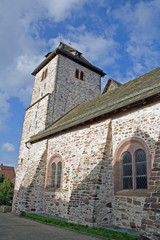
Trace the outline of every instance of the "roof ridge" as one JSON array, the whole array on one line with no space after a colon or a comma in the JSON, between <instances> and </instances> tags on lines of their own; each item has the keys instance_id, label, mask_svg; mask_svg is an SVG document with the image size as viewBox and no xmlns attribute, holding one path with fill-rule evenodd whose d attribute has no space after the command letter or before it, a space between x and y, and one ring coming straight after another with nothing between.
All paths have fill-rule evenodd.
<instances>
[{"instance_id":1,"label":"roof ridge","mask_svg":"<svg viewBox=\"0 0 160 240\"><path fill-rule=\"evenodd\" d=\"M148 74L152 73L152 72L157 70L160 69L160 67L158 67L156 68L151 70L146 73L143 74L138 76L139 77L134 78L123 84L121 85L125 85L128 84L133 81L135 81L135 80L140 78Z\"/></svg>"},{"instance_id":2,"label":"roof ridge","mask_svg":"<svg viewBox=\"0 0 160 240\"><path fill-rule=\"evenodd\" d=\"M115 103L114 101L114 104L108 104L107 107L108 107L118 104L116 103L120 103L130 98L135 97L141 94L139 93L137 94L129 95L129 97L125 98L120 101L118 99ZM98 96L92 99L87 101L87 102L81 104L78 106L77 105L77 109L80 105L81 106L87 103L88 102L94 101L95 101L96 98L103 96L104 95L99 95L101 96ZM100 111L106 108L106 106L102 106L104 107L100 107L98 110L99 111ZM142 92L142 93L149 92L147 91L154 89L152 88L148 88L147 90ZM62 126L66 124L67 123L69 123L72 121L70 120L69 120L65 122L65 124L62 124ZM87 113L81 115L82 117L86 117L84 116L88 115L88 111ZM160 84L156 85L153 87L156 88L160 86ZM91 114L95 112L95 109L94 110L89 112ZM75 120L80 118L78 117L80 116L78 116L74 118ZM66 117L68 115L67 113ZM53 123L52 127L54 125ZM97 109L96 111L97 113ZM73 110L74 112L74 109ZM49 131L49 128L48 129Z\"/></svg>"},{"instance_id":3,"label":"roof ridge","mask_svg":"<svg viewBox=\"0 0 160 240\"><path fill-rule=\"evenodd\" d=\"M34 76L47 64L58 54L60 54L66 57L67 57L73 61L74 61L91 70L101 75L102 76L107 75L101 69L97 67L84 57L82 53L81 53L77 50L66 44L62 42L60 42L59 46L53 51L47 54L46 53L46 58L39 64L37 68L36 67L32 73ZM75 55L71 53L71 50L73 50L77 52L78 54Z\"/></svg>"}]
</instances>

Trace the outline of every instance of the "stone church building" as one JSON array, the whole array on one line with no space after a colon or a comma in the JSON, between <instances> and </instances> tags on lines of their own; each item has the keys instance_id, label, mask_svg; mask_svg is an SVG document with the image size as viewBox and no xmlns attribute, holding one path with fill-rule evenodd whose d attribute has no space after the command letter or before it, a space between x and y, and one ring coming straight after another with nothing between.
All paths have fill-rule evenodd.
<instances>
[{"instance_id":1,"label":"stone church building","mask_svg":"<svg viewBox=\"0 0 160 240\"><path fill-rule=\"evenodd\" d=\"M110 78L102 94L101 93L101 79L105 74L104 72L89 62L80 52L62 42L54 51L47 54L45 59L32 73L35 77L31 104L26 110L17 169L13 207L13 211L17 213L22 211L34 213L44 213L63 218L71 222L95 227L116 226L140 231L142 239L160 240L160 67L124 84L121 84Z\"/></svg>"}]
</instances>

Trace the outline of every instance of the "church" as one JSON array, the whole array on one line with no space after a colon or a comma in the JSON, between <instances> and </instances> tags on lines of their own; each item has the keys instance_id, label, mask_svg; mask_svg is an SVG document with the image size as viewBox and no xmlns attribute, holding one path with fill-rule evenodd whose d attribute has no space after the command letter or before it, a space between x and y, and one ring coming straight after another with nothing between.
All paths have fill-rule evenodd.
<instances>
[{"instance_id":1,"label":"church","mask_svg":"<svg viewBox=\"0 0 160 240\"><path fill-rule=\"evenodd\" d=\"M101 95L101 78L106 74L90 62L77 50L61 42L55 50L47 54L44 60L32 73L35 77L32 95L31 104L26 110L23 127L16 177L14 197L12 211L18 214L23 211L29 213L42 213L59 217L70 222L95 227L116 226L139 231L142 239L160 240L160 67L124 84L119 83L113 79L109 79Z\"/></svg>"}]
</instances>

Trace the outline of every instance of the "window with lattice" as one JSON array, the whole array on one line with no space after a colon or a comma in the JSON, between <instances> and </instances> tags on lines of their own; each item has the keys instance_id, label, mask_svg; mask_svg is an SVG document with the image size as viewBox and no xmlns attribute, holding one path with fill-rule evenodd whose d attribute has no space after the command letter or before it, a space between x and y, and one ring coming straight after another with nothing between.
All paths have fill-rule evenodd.
<instances>
[{"instance_id":1,"label":"window with lattice","mask_svg":"<svg viewBox=\"0 0 160 240\"><path fill-rule=\"evenodd\" d=\"M57 163L52 163L51 168L51 179L50 184L51 188L54 188L59 189L61 186L61 182L62 168L62 164L63 163L59 162L56 164Z\"/></svg>"},{"instance_id":2,"label":"window with lattice","mask_svg":"<svg viewBox=\"0 0 160 240\"><path fill-rule=\"evenodd\" d=\"M131 190L137 189L135 190L142 189L147 189L147 173L146 158L146 154L143 149L139 149L134 152L133 157L130 152L124 152L122 155L122 177L123 181L122 182L123 186L122 188L126 190L127 189L133 189Z\"/></svg>"},{"instance_id":3,"label":"window with lattice","mask_svg":"<svg viewBox=\"0 0 160 240\"><path fill-rule=\"evenodd\" d=\"M129 137L121 142L117 148L114 155L114 189L116 194L123 194L121 195L129 194L133 195L140 194L144 194L144 191L146 191L148 187L148 184L151 172L151 154L147 145L144 140L138 137Z\"/></svg>"},{"instance_id":4,"label":"window with lattice","mask_svg":"<svg viewBox=\"0 0 160 240\"><path fill-rule=\"evenodd\" d=\"M63 165L61 156L58 154L54 154L56 155L53 155L49 162L47 166L46 178L45 183L46 188L52 190L61 189L62 185L62 177Z\"/></svg>"}]
</instances>

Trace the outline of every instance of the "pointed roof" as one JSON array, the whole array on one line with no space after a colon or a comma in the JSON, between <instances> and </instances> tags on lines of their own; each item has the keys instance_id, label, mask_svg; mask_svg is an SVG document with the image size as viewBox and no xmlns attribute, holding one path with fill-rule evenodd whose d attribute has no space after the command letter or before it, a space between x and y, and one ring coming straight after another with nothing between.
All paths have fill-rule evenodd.
<instances>
[{"instance_id":1,"label":"pointed roof","mask_svg":"<svg viewBox=\"0 0 160 240\"><path fill-rule=\"evenodd\" d=\"M113 90L111 89L118 87L122 84L120 83L119 82L114 80L111 78L109 79L108 80L104 89L102 93L103 94L109 91L109 90ZM113 85L113 88L112 87Z\"/></svg>"},{"instance_id":2,"label":"pointed roof","mask_svg":"<svg viewBox=\"0 0 160 240\"><path fill-rule=\"evenodd\" d=\"M120 86L97 97L78 106L71 111L47 129L31 137L28 142L32 142L37 141L67 129L78 125L88 121L104 115L108 115L110 116L117 111L121 111L126 110L132 106L136 105L137 103L142 102L144 105L146 101L150 101L151 97L156 97L160 98L160 67L159 67L143 75Z\"/></svg>"},{"instance_id":3,"label":"pointed roof","mask_svg":"<svg viewBox=\"0 0 160 240\"><path fill-rule=\"evenodd\" d=\"M48 53L45 57L47 58L33 71L32 75L34 75L34 76L47 64L57 55L60 54L78 63L87 68L88 68L93 71L101 75L102 76L106 75L103 71L95 66L90 62L78 51L70 46L65 44L62 42L60 42L59 46L53 51Z\"/></svg>"}]
</instances>

